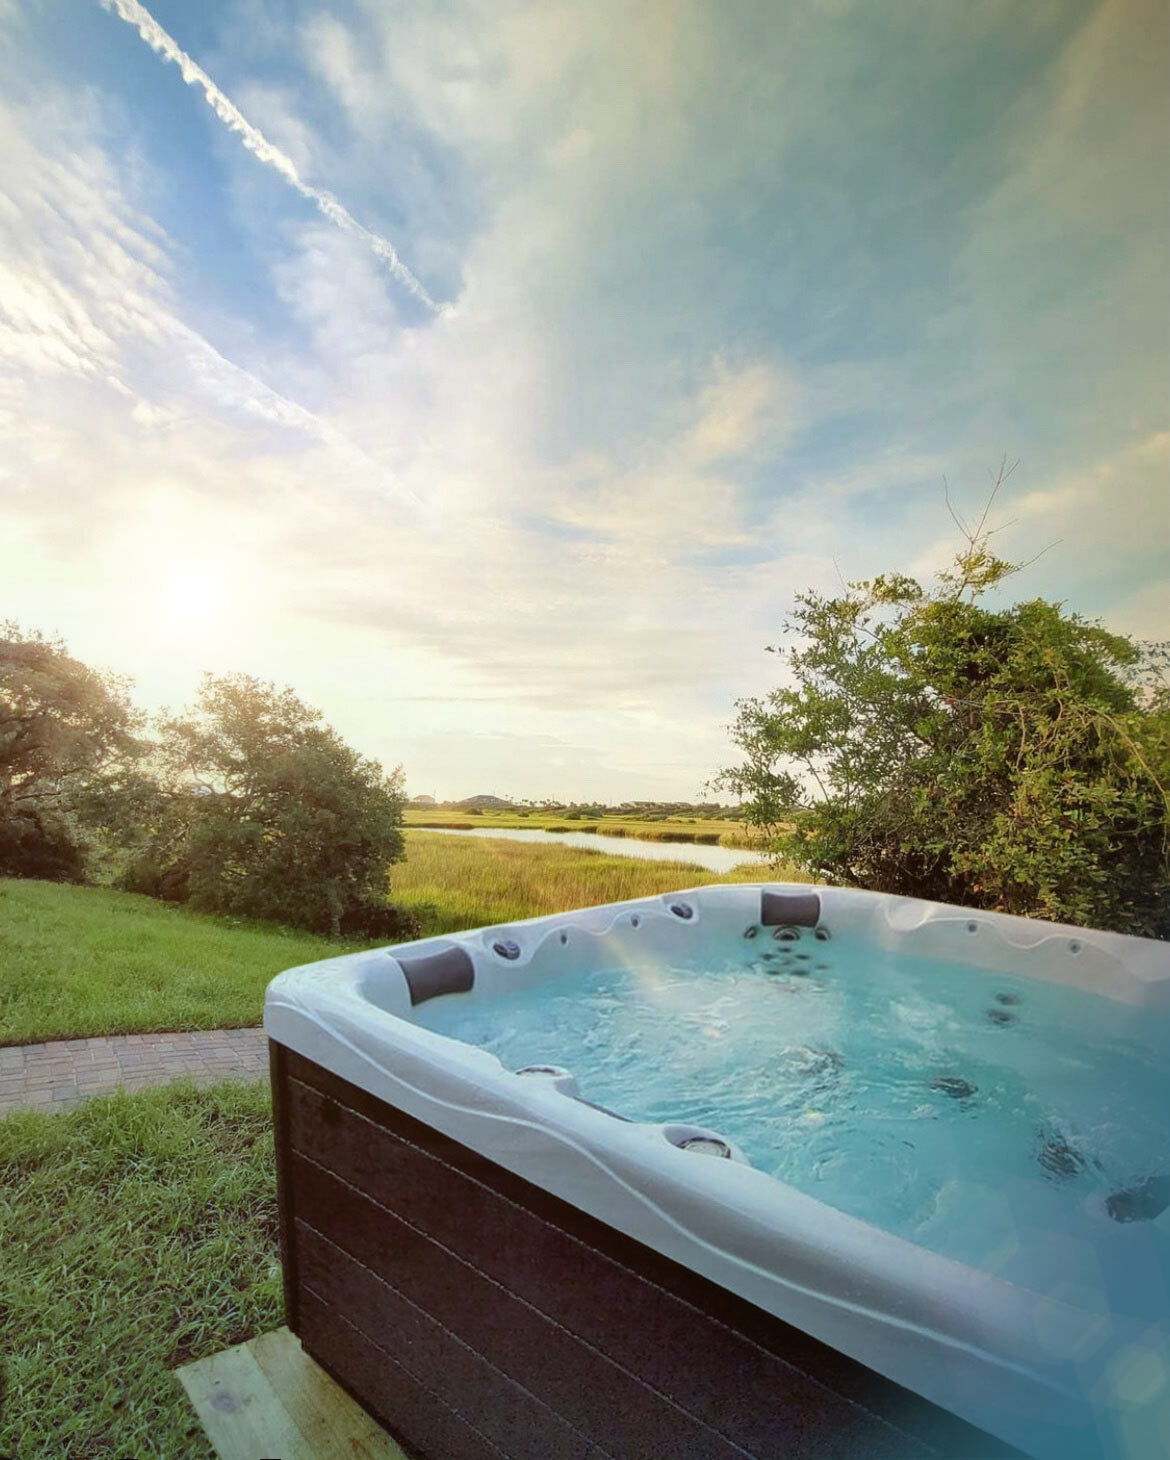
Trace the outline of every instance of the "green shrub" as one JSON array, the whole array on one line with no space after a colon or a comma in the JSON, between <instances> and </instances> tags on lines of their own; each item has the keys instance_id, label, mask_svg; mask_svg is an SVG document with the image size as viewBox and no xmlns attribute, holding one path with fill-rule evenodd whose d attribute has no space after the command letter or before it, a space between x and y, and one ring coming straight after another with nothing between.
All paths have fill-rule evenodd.
<instances>
[{"instance_id":1,"label":"green shrub","mask_svg":"<svg viewBox=\"0 0 1170 1460\"><path fill-rule=\"evenodd\" d=\"M17 877L55 881L83 882L86 874L86 848L69 826L31 808L0 817L0 876Z\"/></svg>"},{"instance_id":2,"label":"green shrub","mask_svg":"<svg viewBox=\"0 0 1170 1460\"><path fill-rule=\"evenodd\" d=\"M1141 646L1040 599L991 610L976 600L1013 572L977 534L930 591L900 574L852 584L837 598L803 593L786 628L798 641L786 655L793 682L764 698L740 701L732 736L746 759L719 779L746 799L747 818L770 838L773 849L826 879L860 887L1153 936L1170 936L1170 866L1167 859L1170 770L1170 689L1165 685L1166 646Z\"/></svg>"},{"instance_id":3,"label":"green shrub","mask_svg":"<svg viewBox=\"0 0 1170 1460\"><path fill-rule=\"evenodd\" d=\"M404 799L401 769L387 776L378 763L360 756L292 693L244 676L206 677L196 710L162 723L161 754L165 772L158 797L156 834L146 852L129 868L122 885L188 903L199 910L266 919L329 934L379 935L383 928L403 923L385 899L386 868L403 857L402 818Z\"/></svg>"}]
</instances>

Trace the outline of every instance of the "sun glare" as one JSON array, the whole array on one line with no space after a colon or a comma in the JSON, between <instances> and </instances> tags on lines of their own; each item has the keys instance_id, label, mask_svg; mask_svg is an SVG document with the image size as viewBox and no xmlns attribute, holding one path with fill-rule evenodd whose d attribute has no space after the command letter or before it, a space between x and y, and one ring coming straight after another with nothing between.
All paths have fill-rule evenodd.
<instances>
[{"instance_id":1,"label":"sun glare","mask_svg":"<svg viewBox=\"0 0 1170 1460\"><path fill-rule=\"evenodd\" d=\"M184 571L171 578L163 589L163 609L165 617L173 626L189 628L208 627L218 622L222 616L225 604L223 586L214 574L198 571Z\"/></svg>"}]
</instances>

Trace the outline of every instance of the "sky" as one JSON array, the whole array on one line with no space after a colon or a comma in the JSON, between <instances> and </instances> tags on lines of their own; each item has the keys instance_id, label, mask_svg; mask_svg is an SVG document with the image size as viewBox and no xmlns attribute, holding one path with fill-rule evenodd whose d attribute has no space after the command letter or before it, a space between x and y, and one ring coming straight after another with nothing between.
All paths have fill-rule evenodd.
<instances>
[{"instance_id":1,"label":"sky","mask_svg":"<svg viewBox=\"0 0 1170 1460\"><path fill-rule=\"evenodd\" d=\"M1170 638L1170 14L1161 1L736 0L198 0L0 0L0 618L64 638L77 658L133 678L135 699L150 710L190 703L203 673L243 672L293 688L361 752L403 769L411 795L697 800L735 754L728 735L738 697L765 694L783 673L774 645L795 594L890 570L930 575L961 545L946 504L977 518L1001 459L1017 464L994 509L1001 553L1037 560L1011 583L1014 597L1047 597L1138 638Z\"/></svg>"}]
</instances>

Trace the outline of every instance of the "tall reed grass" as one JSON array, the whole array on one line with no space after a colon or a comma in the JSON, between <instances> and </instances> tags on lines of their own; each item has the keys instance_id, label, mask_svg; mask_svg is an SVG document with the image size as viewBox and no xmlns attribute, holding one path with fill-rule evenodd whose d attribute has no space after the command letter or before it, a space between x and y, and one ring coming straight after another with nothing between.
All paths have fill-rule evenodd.
<instances>
[{"instance_id":1,"label":"tall reed grass","mask_svg":"<svg viewBox=\"0 0 1170 1460\"><path fill-rule=\"evenodd\" d=\"M714 873L684 862L650 861L564 847L486 838L462 838L407 831L407 861L391 870L391 898L419 915L426 934L438 934L715 883L764 880L777 875L761 864L745 864L726 874ZM804 873L785 871L785 880L808 881Z\"/></svg>"}]
</instances>

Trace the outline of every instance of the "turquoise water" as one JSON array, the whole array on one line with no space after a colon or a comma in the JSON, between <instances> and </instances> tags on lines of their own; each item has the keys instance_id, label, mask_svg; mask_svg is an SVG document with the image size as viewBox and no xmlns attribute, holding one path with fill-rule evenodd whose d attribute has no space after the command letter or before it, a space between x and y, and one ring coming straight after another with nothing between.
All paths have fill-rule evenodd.
<instances>
[{"instance_id":1,"label":"turquoise water","mask_svg":"<svg viewBox=\"0 0 1170 1460\"><path fill-rule=\"evenodd\" d=\"M704 965L620 966L586 974L569 969L534 989L481 1002L434 999L415 1011L418 1024L494 1052L508 1069L551 1062L572 1070L583 1097L637 1122L693 1122L719 1131L739 1145L753 1166L839 1209L943 1254L1043 1289L1067 1283L1071 1271L1106 1302L1161 1318L1170 1307L1170 1210L1155 1227L1153 1218L1170 1204L1170 1019L1059 985L883 952L846 939L778 943L765 931L716 953Z\"/></svg>"}]
</instances>

